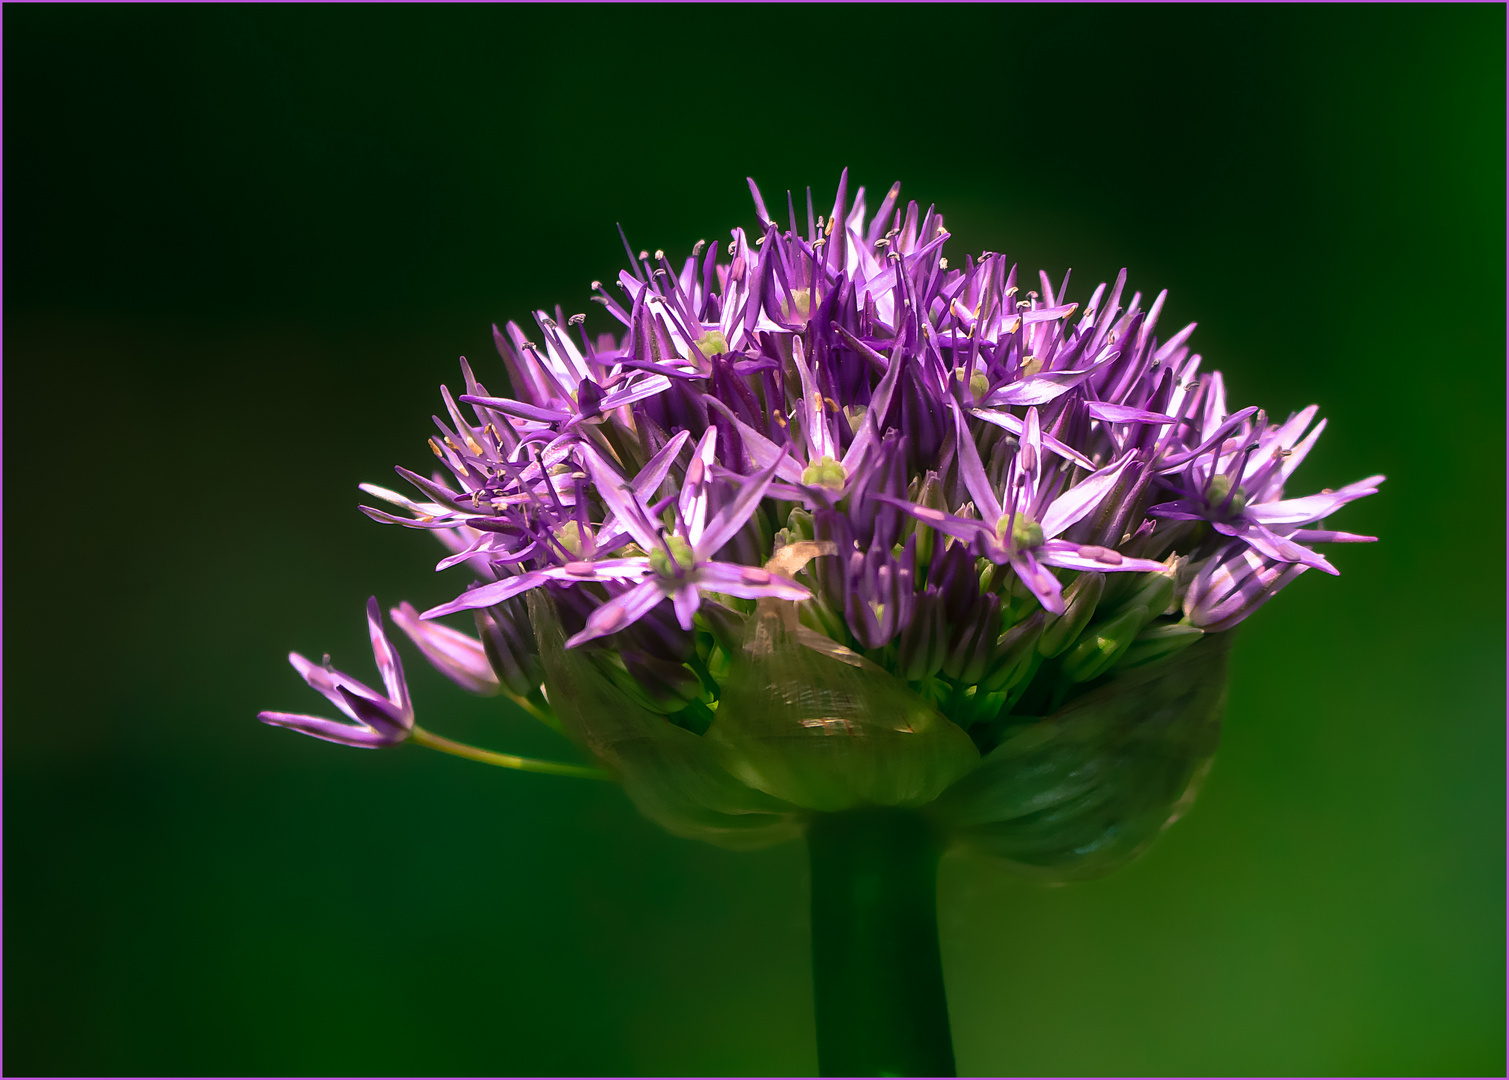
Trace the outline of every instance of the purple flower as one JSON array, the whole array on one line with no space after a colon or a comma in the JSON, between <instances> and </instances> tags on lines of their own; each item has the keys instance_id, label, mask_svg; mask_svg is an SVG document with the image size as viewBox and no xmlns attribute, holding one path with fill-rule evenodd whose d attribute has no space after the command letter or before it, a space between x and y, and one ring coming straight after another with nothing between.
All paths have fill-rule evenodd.
<instances>
[{"instance_id":1,"label":"purple flower","mask_svg":"<svg viewBox=\"0 0 1509 1080\"><path fill-rule=\"evenodd\" d=\"M1055 539L1098 507L1133 462L1129 455L1095 472L1052 498L1052 492L1063 484L1062 467L1050 466L1045 479L1044 454L1037 409L1028 407L1021 444L1010 463L1003 492L998 496L986 475L972 441L967 436L960 418L959 458L961 474L982 519L968 519L909 503L898 503L919 520L944 533L976 544L982 553L994 563L1010 566L1047 611L1061 615L1064 610L1060 583L1045 566L1090 572L1160 571L1163 565L1152 560L1125 557L1110 548Z\"/></svg>"},{"instance_id":2,"label":"purple flower","mask_svg":"<svg viewBox=\"0 0 1509 1080\"><path fill-rule=\"evenodd\" d=\"M1188 588L1183 603L1185 618L1190 625L1212 633L1229 629L1247 617L1308 568L1308 562L1274 562L1256 548L1233 541L1208 559Z\"/></svg>"},{"instance_id":3,"label":"purple flower","mask_svg":"<svg viewBox=\"0 0 1509 1080\"><path fill-rule=\"evenodd\" d=\"M773 479L778 464L745 482L735 498L707 520L717 429L708 428L695 449L676 503L677 528L670 532L653 522L654 514L636 491L636 485L624 479L589 443L580 447L581 459L599 495L615 517L603 531L618 538L630 536L647 555L603 560L576 560L486 585L425 613L427 619L466 609L491 605L546 583L612 582L630 587L616 591L588 617L586 628L569 639L568 648L629 627L663 600L671 600L682 629L689 631L704 592L746 598L808 599L809 591L763 568L718 561L711 557L746 524ZM577 535L591 536L590 529Z\"/></svg>"},{"instance_id":4,"label":"purple flower","mask_svg":"<svg viewBox=\"0 0 1509 1080\"><path fill-rule=\"evenodd\" d=\"M1305 435L1318 409L1313 405L1294 415L1283 425L1268 425L1261 411L1251 423L1243 417L1236 427L1225 414L1224 388L1218 373L1199 387L1206 401L1202 440L1194 451L1176 455L1185 461L1163 481L1182 497L1148 507L1150 516L1170 520L1205 521L1218 533L1241 540L1261 556L1276 563L1303 564L1334 575L1339 573L1324 556L1302 545L1308 542L1370 542L1377 538L1343 532L1298 528L1319 521L1353 500L1375 493L1384 476L1373 476L1336 490L1296 499L1283 499L1285 482L1304 459L1325 426L1324 419Z\"/></svg>"},{"instance_id":5,"label":"purple flower","mask_svg":"<svg viewBox=\"0 0 1509 1080\"><path fill-rule=\"evenodd\" d=\"M628 627L664 599L671 600L681 629L690 631L704 592L750 599L765 597L794 601L809 599L810 591L762 567L719 561L712 557L747 523L773 479L779 462L743 483L737 495L708 520L717 431L708 427L694 450L676 504L676 529L671 532L653 523L650 509L593 447L583 447L583 459L600 495L647 556L624 561L642 572L642 580L599 607L588 619L586 628L567 641L569 648Z\"/></svg>"},{"instance_id":6,"label":"purple flower","mask_svg":"<svg viewBox=\"0 0 1509 1080\"><path fill-rule=\"evenodd\" d=\"M418 496L362 486L390 509L362 508L374 520L429 531L447 548L436 569L466 568L453 598L419 615L405 603L392 616L437 669L468 691L502 695L573 738L618 774L641 810L679 833L747 846L791 835L805 813L861 804L919 805L958 784L971 787L968 815L1006 814L989 763L1013 754L1028 787L1053 775L1066 817L989 819L996 848L1057 865L1096 863L1096 829L1110 829L1123 856L1160 820L1196 751L1155 739L1159 794L1130 825L1074 786L1136 774L1119 740L1138 716L1185 717L1205 748L1217 687L1224 647L1205 640L1239 623L1307 568L1337 572L1314 544L1374 539L1323 527L1326 517L1377 488L1382 476L1297 499L1284 491L1324 427L1313 406L1275 425L1256 407L1228 410L1224 381L1189 348L1194 323L1159 337L1166 296L1128 292L1126 271L1077 302L1065 277L1027 279L1000 253L948 262L943 216L888 191L873 210L844 174L827 213L810 198L771 208L751 180L755 223L677 261L624 245L629 267L592 290L614 331L588 334L585 315L535 312L530 333L511 321L493 335L503 363L490 390L466 360L428 443L439 471L397 470ZM372 610L374 644L389 696L295 657L295 666L355 723L263 713L263 719L332 740L371 747L410 740L506 764L414 728L398 667ZM433 621L465 610L478 620L477 638ZM1058 743L1037 724L1073 715L1078 718ZM1125 808L1135 793L1094 789Z\"/></svg>"},{"instance_id":7,"label":"purple flower","mask_svg":"<svg viewBox=\"0 0 1509 1080\"><path fill-rule=\"evenodd\" d=\"M394 745L407 739L414 725L414 715L401 663L384 631L377 602L374 596L367 603L367 617L373 653L387 693L380 694L359 681L331 667L328 655L322 665L315 665L297 653L289 653L289 661L310 686L323 695L349 718L347 722L306 715L264 711L257 717L265 723L285 727L328 741L361 748L373 748Z\"/></svg>"}]
</instances>

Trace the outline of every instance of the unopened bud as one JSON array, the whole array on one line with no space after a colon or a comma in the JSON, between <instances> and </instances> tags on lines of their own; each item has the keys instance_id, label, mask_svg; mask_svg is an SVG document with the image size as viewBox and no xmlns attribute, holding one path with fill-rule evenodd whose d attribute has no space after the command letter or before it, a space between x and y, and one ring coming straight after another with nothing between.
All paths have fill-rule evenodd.
<instances>
[{"instance_id":1,"label":"unopened bud","mask_svg":"<svg viewBox=\"0 0 1509 1080\"><path fill-rule=\"evenodd\" d=\"M1051 617L1037 644L1038 653L1047 658L1057 656L1073 644L1094 614L1105 589L1105 574L1083 573L1064 590L1065 610L1062 615Z\"/></svg>"},{"instance_id":2,"label":"unopened bud","mask_svg":"<svg viewBox=\"0 0 1509 1080\"><path fill-rule=\"evenodd\" d=\"M1066 654L1062 666L1063 674L1072 682L1086 682L1099 676L1109 669L1130 646L1137 633L1149 619L1147 608L1136 606L1090 629L1073 649Z\"/></svg>"},{"instance_id":3,"label":"unopened bud","mask_svg":"<svg viewBox=\"0 0 1509 1080\"><path fill-rule=\"evenodd\" d=\"M989 693L1007 691L1015 687L1029 670L1047 617L1045 612L1040 609L1029 618L1014 626L999 638L998 645L1002 651L995 667L986 673L979 684L981 692Z\"/></svg>"},{"instance_id":4,"label":"unopened bud","mask_svg":"<svg viewBox=\"0 0 1509 1080\"><path fill-rule=\"evenodd\" d=\"M543 679L543 672L529 621L517 601L506 601L491 608L475 610L474 616L480 640L488 662L501 684L514 694L525 697L539 690Z\"/></svg>"},{"instance_id":5,"label":"unopened bud","mask_svg":"<svg viewBox=\"0 0 1509 1080\"><path fill-rule=\"evenodd\" d=\"M804 508L798 506L792 509L787 518L788 543L815 539L816 535L812 513Z\"/></svg>"},{"instance_id":6,"label":"unopened bud","mask_svg":"<svg viewBox=\"0 0 1509 1080\"><path fill-rule=\"evenodd\" d=\"M1173 623L1145 627L1138 635L1116 665L1120 668L1134 668L1169 657L1198 641L1206 633L1199 628L1183 623Z\"/></svg>"},{"instance_id":7,"label":"unopened bud","mask_svg":"<svg viewBox=\"0 0 1509 1080\"><path fill-rule=\"evenodd\" d=\"M1137 591L1126 601L1116 608L1116 615L1136 607L1144 607L1152 618L1168 613L1171 609L1175 590L1175 575L1169 571L1157 571L1142 575Z\"/></svg>"},{"instance_id":8,"label":"unopened bud","mask_svg":"<svg viewBox=\"0 0 1509 1080\"><path fill-rule=\"evenodd\" d=\"M684 709L696 701L702 691L700 679L687 665L663 658L625 650L620 653L626 674L638 684L656 712L673 713Z\"/></svg>"},{"instance_id":9,"label":"unopened bud","mask_svg":"<svg viewBox=\"0 0 1509 1080\"><path fill-rule=\"evenodd\" d=\"M946 502L942 485L936 473L929 471L916 494L913 501L930 509L946 512ZM935 535L933 528L916 521L914 527L917 538L917 565L922 566L931 562ZM908 520L915 521L909 515Z\"/></svg>"}]
</instances>

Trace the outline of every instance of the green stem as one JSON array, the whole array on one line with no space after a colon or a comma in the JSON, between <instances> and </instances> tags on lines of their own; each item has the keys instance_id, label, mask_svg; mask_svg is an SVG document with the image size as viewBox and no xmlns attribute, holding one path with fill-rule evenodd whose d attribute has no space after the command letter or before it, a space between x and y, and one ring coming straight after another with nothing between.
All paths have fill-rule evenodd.
<instances>
[{"instance_id":1,"label":"green stem","mask_svg":"<svg viewBox=\"0 0 1509 1080\"><path fill-rule=\"evenodd\" d=\"M955 1070L936 922L936 873L941 847L933 827L917 812L882 808L815 815L807 831L812 877L813 972L819 1067L823 1076L954 1076Z\"/></svg>"},{"instance_id":2,"label":"green stem","mask_svg":"<svg viewBox=\"0 0 1509 1080\"><path fill-rule=\"evenodd\" d=\"M456 756L487 764L524 771L593 779L611 779L608 773L592 767L540 760L493 752L451 740L432 733L415 725L411 730L408 741Z\"/></svg>"}]
</instances>

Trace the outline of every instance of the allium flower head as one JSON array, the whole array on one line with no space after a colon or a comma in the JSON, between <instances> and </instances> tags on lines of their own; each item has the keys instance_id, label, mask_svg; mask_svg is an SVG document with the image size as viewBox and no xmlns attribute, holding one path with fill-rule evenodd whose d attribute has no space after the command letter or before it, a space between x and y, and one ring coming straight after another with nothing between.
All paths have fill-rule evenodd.
<instances>
[{"instance_id":1,"label":"allium flower head","mask_svg":"<svg viewBox=\"0 0 1509 1080\"><path fill-rule=\"evenodd\" d=\"M1020 863L1062 874L1098 872L1131 855L1176 813L1213 750L1224 684L1224 643L1203 640L1236 625L1307 568L1336 572L1314 543L1373 539L1325 529L1320 521L1383 479L1294 499L1283 490L1320 433L1313 406L1278 424L1253 407L1228 413L1223 382L1188 346L1193 324L1159 337L1165 295L1128 294L1125 274L1074 302L1068 278L1023 280L1005 255L986 253L949 265L943 217L889 190L874 208L843 179L827 214L788 200L779 222L751 180L756 226L675 261L625 246L630 268L592 289L617 331L589 335L583 315L535 312L532 328L493 328L507 392L489 390L464 358L459 395L446 388L430 447L442 468L430 476L399 468L419 498L364 486L394 509L362 508L372 519L432 531L449 549L439 568L466 566L472 585L421 616L405 605L393 617L437 667L468 690L505 694L571 736L618 776L643 812L673 831L740 847L796 834L811 813L868 805L923 807L956 836ZM263 719L360 746L396 741L413 721L392 650L378 654L389 697L294 658L299 671L365 729L268 713ZM431 621L472 611L478 638Z\"/></svg>"}]
</instances>

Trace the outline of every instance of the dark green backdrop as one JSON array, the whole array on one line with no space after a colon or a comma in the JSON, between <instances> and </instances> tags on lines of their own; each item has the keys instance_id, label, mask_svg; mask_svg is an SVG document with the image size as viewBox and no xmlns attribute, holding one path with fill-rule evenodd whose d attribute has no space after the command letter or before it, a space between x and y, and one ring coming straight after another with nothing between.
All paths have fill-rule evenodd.
<instances>
[{"instance_id":1,"label":"dark green backdrop","mask_svg":"<svg viewBox=\"0 0 1509 1080\"><path fill-rule=\"evenodd\" d=\"M661 835L611 786L507 773L411 749L359 754L258 725L257 709L319 710L282 657L291 647L370 674L361 610L367 594L428 606L455 591L428 538L359 516L355 485L428 460L423 440L459 353L496 372L488 325L551 303L586 311L588 282L619 267L618 220L636 245L676 252L752 220L743 177L830 197L839 172L941 205L956 236L950 251L1004 249L1030 269L1075 267L1075 299L1124 264L1143 290L1171 289L1165 323L1201 322L1194 344L1228 376L1234 399L1282 413L1319 401L1332 426L1300 476L1307 491L1387 472L1384 490L1334 520L1384 541L1337 551L1340 579L1309 573L1240 633L1224 747L1200 803L1144 860L1108 880L1058 889L1022 883L987 861L948 860L940 884L943 946L960 1068L972 1073L1503 1073L1504 1057L1503 374L1504 8L1342 7L209 8L7 7L4 12L5 559L4 1068L7 1073L807 1073L815 1069L802 846L740 856ZM423 724L504 750L569 755L522 717L454 689L406 652Z\"/></svg>"}]
</instances>

